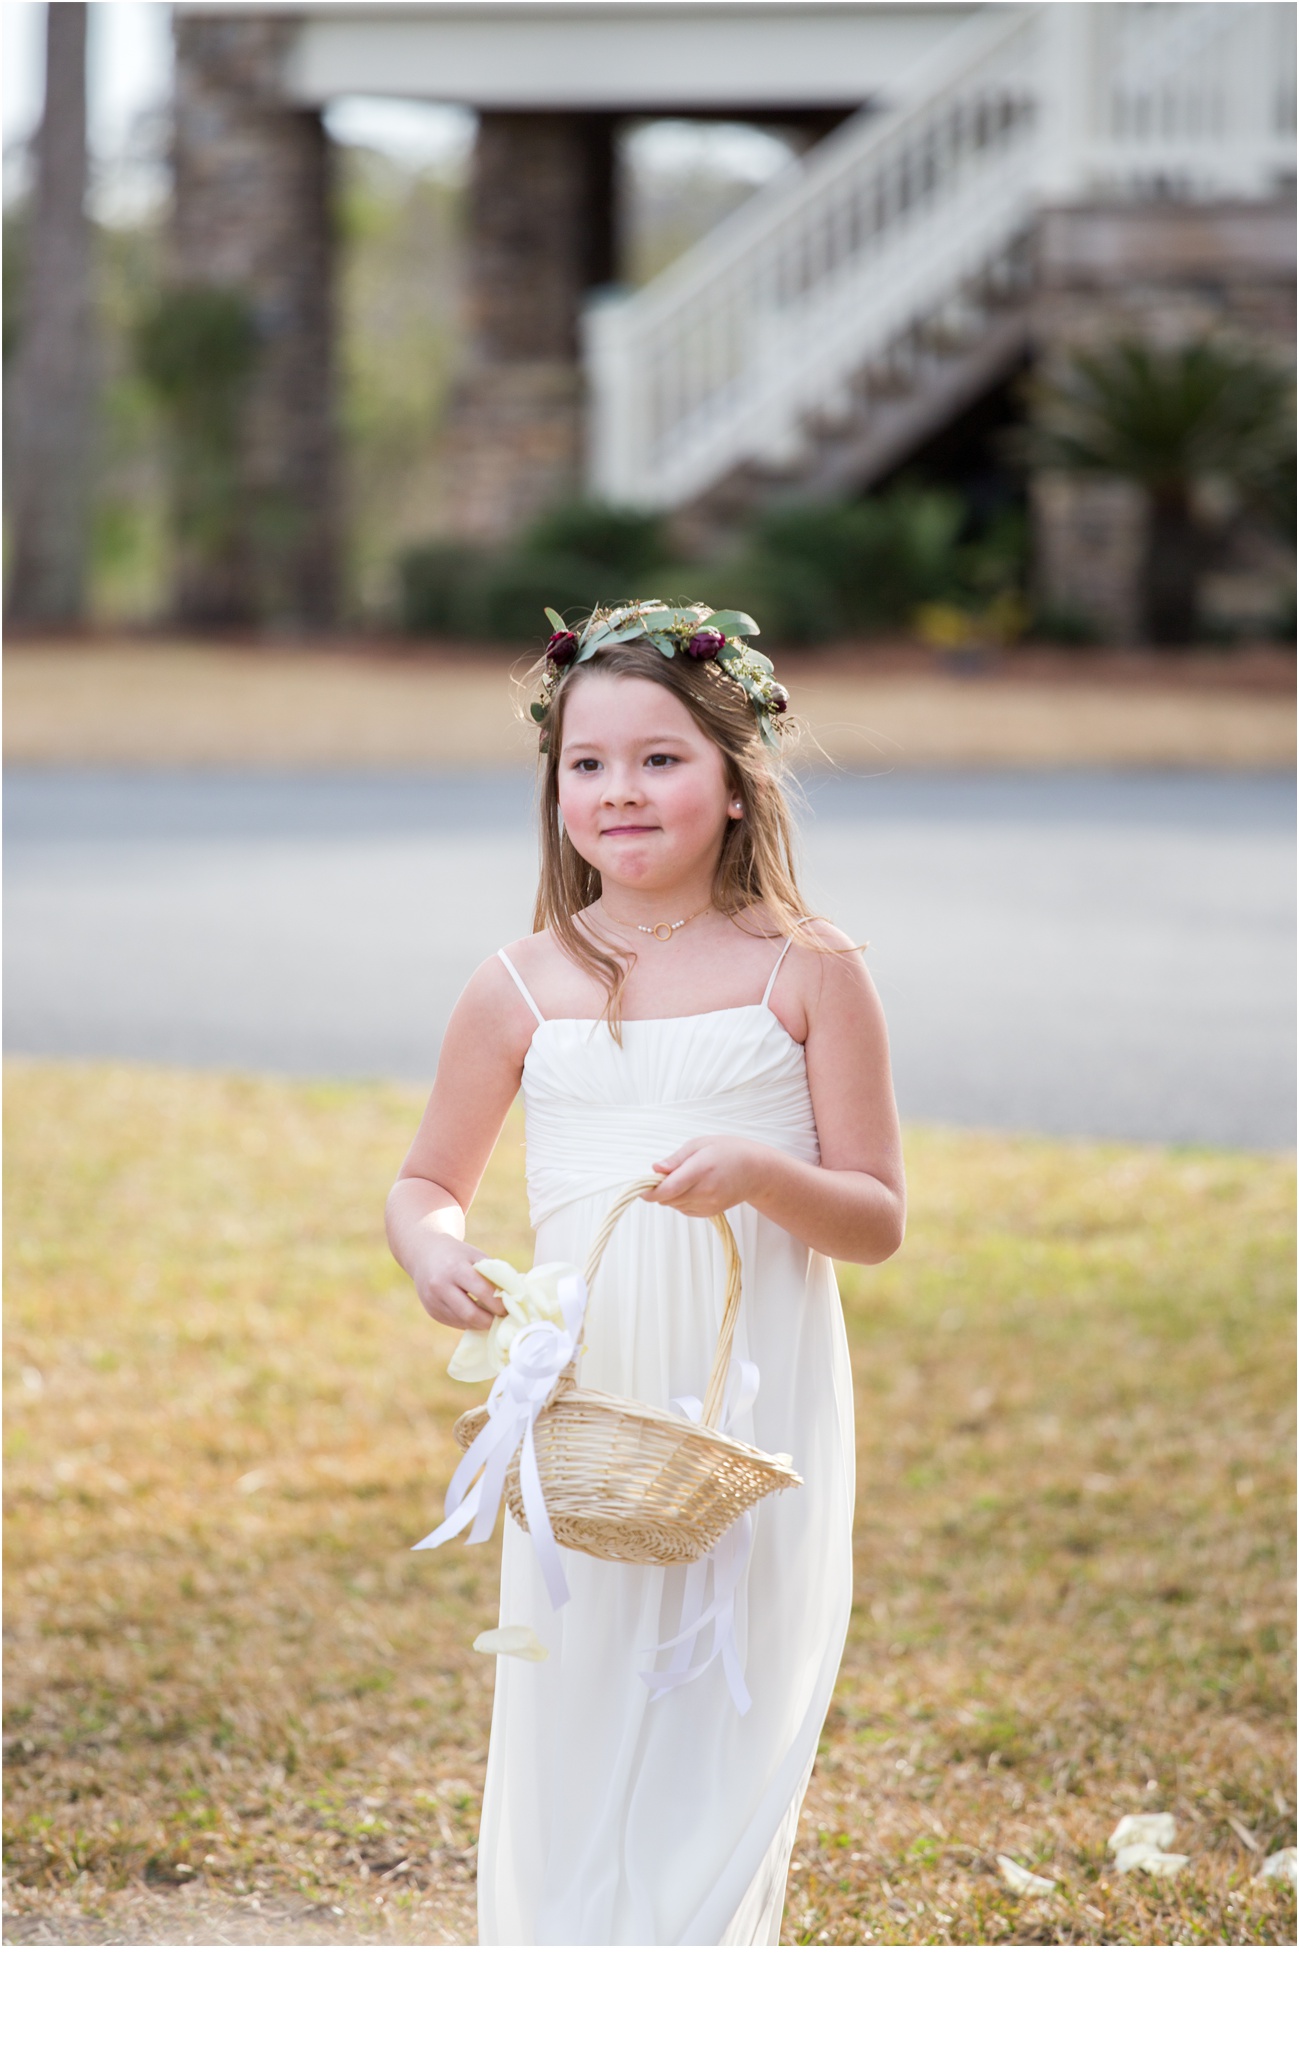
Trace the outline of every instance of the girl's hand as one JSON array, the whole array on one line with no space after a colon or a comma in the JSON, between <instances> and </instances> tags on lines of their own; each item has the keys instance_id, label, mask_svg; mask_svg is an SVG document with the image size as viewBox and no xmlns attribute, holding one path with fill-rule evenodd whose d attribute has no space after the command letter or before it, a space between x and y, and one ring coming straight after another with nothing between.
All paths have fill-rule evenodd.
<instances>
[{"instance_id":1,"label":"girl's hand","mask_svg":"<svg viewBox=\"0 0 1299 2048\"><path fill-rule=\"evenodd\" d=\"M763 1187L770 1148L755 1141L725 1137L707 1137L688 1141L669 1157L654 1163L653 1170L665 1176L657 1188L642 1199L672 1207L691 1217L709 1217L756 1198Z\"/></svg>"},{"instance_id":2,"label":"girl's hand","mask_svg":"<svg viewBox=\"0 0 1299 2048\"><path fill-rule=\"evenodd\" d=\"M484 1331L490 1328L494 1319L506 1313L500 1295L475 1268L475 1262L489 1255L451 1235L439 1234L425 1243L410 1271L421 1304L433 1319L454 1329Z\"/></svg>"}]
</instances>

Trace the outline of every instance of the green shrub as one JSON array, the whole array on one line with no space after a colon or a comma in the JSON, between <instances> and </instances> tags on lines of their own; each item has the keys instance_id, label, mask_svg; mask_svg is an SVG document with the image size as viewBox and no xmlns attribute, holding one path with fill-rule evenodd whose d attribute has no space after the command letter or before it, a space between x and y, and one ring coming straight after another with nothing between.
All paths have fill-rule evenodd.
<instances>
[{"instance_id":1,"label":"green shrub","mask_svg":"<svg viewBox=\"0 0 1299 2048\"><path fill-rule=\"evenodd\" d=\"M163 292L146 309L135 326L134 343L139 371L164 419L177 496L177 515L182 538L219 554L249 512L240 472L244 406L259 347L252 309L241 293L216 287L188 286Z\"/></svg>"},{"instance_id":2,"label":"green shrub","mask_svg":"<svg viewBox=\"0 0 1299 2048\"><path fill-rule=\"evenodd\" d=\"M545 607L565 613L586 612L597 605L662 594L659 567L667 557L659 516L593 501L579 501L548 509L509 547L493 549L450 542L431 542L407 550L398 563L399 609L402 627L410 633L535 642L546 637Z\"/></svg>"},{"instance_id":3,"label":"green shrub","mask_svg":"<svg viewBox=\"0 0 1299 2048\"><path fill-rule=\"evenodd\" d=\"M954 491L900 485L881 496L850 505L803 503L773 508L753 521L748 559L758 561L771 580L780 625L773 623L773 637L815 639L842 632L875 632L906 627L919 604L986 594L1002 585L996 552L978 543L961 543L969 512L963 497ZM1009 533L997 538L1002 553L1009 552ZM1018 579L1008 568L1005 579L1009 587Z\"/></svg>"},{"instance_id":4,"label":"green shrub","mask_svg":"<svg viewBox=\"0 0 1299 2048\"><path fill-rule=\"evenodd\" d=\"M400 623L407 633L458 638L482 638L539 645L547 636L546 606L571 615L589 612L595 605L660 594L647 580L636 581L575 556L477 548L451 542L428 543L405 551L398 565Z\"/></svg>"},{"instance_id":5,"label":"green shrub","mask_svg":"<svg viewBox=\"0 0 1299 2048\"><path fill-rule=\"evenodd\" d=\"M399 615L402 629L414 635L473 637L484 559L481 551L453 543L426 543L406 550L398 561Z\"/></svg>"},{"instance_id":6,"label":"green shrub","mask_svg":"<svg viewBox=\"0 0 1299 2048\"><path fill-rule=\"evenodd\" d=\"M782 555L754 543L729 557L693 571L692 583L715 607L742 610L754 617L761 628L764 645L811 643L832 638L844 630L842 608L832 582L813 563L794 554Z\"/></svg>"},{"instance_id":7,"label":"green shrub","mask_svg":"<svg viewBox=\"0 0 1299 2048\"><path fill-rule=\"evenodd\" d=\"M663 520L655 513L594 500L578 500L554 506L538 517L518 540L516 552L530 558L571 559L588 565L605 584L611 576L620 583L634 583L664 563L668 556Z\"/></svg>"},{"instance_id":8,"label":"green shrub","mask_svg":"<svg viewBox=\"0 0 1299 2048\"><path fill-rule=\"evenodd\" d=\"M1020 587L1025 538L1021 520L1006 518L972 541L962 541L970 512L958 493L900 484L889 492L856 504L786 504L757 515L739 552L704 572L719 604L734 604L752 612L771 641L822 641L847 633L885 633L909 627L919 604L987 600Z\"/></svg>"},{"instance_id":9,"label":"green shrub","mask_svg":"<svg viewBox=\"0 0 1299 2048\"><path fill-rule=\"evenodd\" d=\"M1097 622L1082 610L1063 604L1044 603L1032 609L1028 631L1029 639L1071 646L1088 646L1100 644L1104 636Z\"/></svg>"},{"instance_id":10,"label":"green shrub","mask_svg":"<svg viewBox=\"0 0 1299 2048\"><path fill-rule=\"evenodd\" d=\"M653 596L675 604L702 597L715 606L749 611L761 624L765 643L812 643L843 634L907 629L920 605L936 602L988 604L1020 590L1026 542L1023 517L1010 513L967 539L968 506L956 492L905 485L851 506L806 501L770 509L756 517L731 553L711 562L673 563L667 553L663 523L655 514L587 501L551 508L511 548L491 551L444 543L410 550L400 563L401 615L406 631L534 642L544 637L544 606L571 615L605 604Z\"/></svg>"},{"instance_id":11,"label":"green shrub","mask_svg":"<svg viewBox=\"0 0 1299 2048\"><path fill-rule=\"evenodd\" d=\"M552 630L544 617L547 605L565 615L585 614L598 605L621 601L632 595L629 578L576 556L508 551L488 558L481 583L482 630L491 638L541 645Z\"/></svg>"}]
</instances>

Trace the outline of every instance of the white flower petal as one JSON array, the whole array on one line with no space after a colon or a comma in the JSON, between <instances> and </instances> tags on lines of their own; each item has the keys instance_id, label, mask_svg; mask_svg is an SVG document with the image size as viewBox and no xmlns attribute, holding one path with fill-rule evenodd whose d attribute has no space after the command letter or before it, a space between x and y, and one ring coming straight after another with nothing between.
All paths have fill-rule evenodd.
<instances>
[{"instance_id":1,"label":"white flower petal","mask_svg":"<svg viewBox=\"0 0 1299 2048\"><path fill-rule=\"evenodd\" d=\"M1116 1854L1125 1848L1141 1845L1160 1850L1171 1849L1176 1833L1176 1819L1171 1813L1150 1814L1124 1815L1117 1824L1108 1841L1108 1847Z\"/></svg>"},{"instance_id":2,"label":"white flower petal","mask_svg":"<svg viewBox=\"0 0 1299 2048\"><path fill-rule=\"evenodd\" d=\"M549 1652L530 1627L523 1625L507 1625L483 1632L474 1640L473 1649L485 1654L510 1655L529 1661L538 1662L547 1660Z\"/></svg>"},{"instance_id":3,"label":"white flower petal","mask_svg":"<svg viewBox=\"0 0 1299 2048\"><path fill-rule=\"evenodd\" d=\"M577 1277L577 1269L564 1262L551 1262L533 1268L521 1281L521 1297L532 1318L563 1322L559 1296L559 1284L562 1279Z\"/></svg>"},{"instance_id":4,"label":"white flower petal","mask_svg":"<svg viewBox=\"0 0 1299 2048\"><path fill-rule=\"evenodd\" d=\"M512 1306L506 1315L495 1319L491 1328L485 1335L490 1357L496 1372L504 1370L509 1361L510 1349L516 1337L527 1325L528 1320L517 1307Z\"/></svg>"},{"instance_id":5,"label":"white flower petal","mask_svg":"<svg viewBox=\"0 0 1299 2048\"><path fill-rule=\"evenodd\" d=\"M1013 1892L1022 1896L1045 1896L1053 1892L1056 1887L1056 1881L1042 1877L1026 1869L1012 1859L1004 1855L998 1855L997 1862L1006 1886Z\"/></svg>"},{"instance_id":6,"label":"white flower petal","mask_svg":"<svg viewBox=\"0 0 1299 2048\"><path fill-rule=\"evenodd\" d=\"M499 1368L493 1361L489 1350L488 1333L465 1331L448 1364L448 1374L452 1379L463 1382L476 1382L493 1378Z\"/></svg>"},{"instance_id":7,"label":"white flower petal","mask_svg":"<svg viewBox=\"0 0 1299 2048\"><path fill-rule=\"evenodd\" d=\"M484 1260L477 1262L476 1269L489 1279L506 1300L511 1310L519 1313L522 1321L549 1320L561 1325L563 1320L559 1297L559 1284L564 1278L580 1278L579 1269L566 1262L547 1262L521 1275L502 1260Z\"/></svg>"},{"instance_id":8,"label":"white flower petal","mask_svg":"<svg viewBox=\"0 0 1299 2048\"><path fill-rule=\"evenodd\" d=\"M505 1301L506 1314L494 1317L489 1330L464 1332L448 1366L449 1377L469 1383L495 1378L509 1363L510 1347L520 1331L533 1321L550 1321L563 1328L563 1319L558 1296L558 1281L566 1276L580 1277L579 1268L557 1261L536 1268L521 1276L507 1261L485 1258L475 1263L475 1270L482 1274Z\"/></svg>"},{"instance_id":9,"label":"white flower petal","mask_svg":"<svg viewBox=\"0 0 1299 2048\"><path fill-rule=\"evenodd\" d=\"M1295 1888L1298 1856L1295 1846L1289 1846L1273 1853L1265 1859L1258 1873L1258 1878L1275 1883L1287 1883Z\"/></svg>"},{"instance_id":10,"label":"white flower petal","mask_svg":"<svg viewBox=\"0 0 1299 2048\"><path fill-rule=\"evenodd\" d=\"M1170 1853L1150 1845L1137 1843L1128 1845L1116 1852L1115 1868L1121 1874L1135 1870L1156 1876L1171 1876L1181 1870L1190 1860L1186 1854Z\"/></svg>"},{"instance_id":11,"label":"white flower petal","mask_svg":"<svg viewBox=\"0 0 1299 2048\"><path fill-rule=\"evenodd\" d=\"M507 1261L488 1258L475 1262L475 1270L481 1274L502 1294L508 1296L518 1296L524 1279Z\"/></svg>"}]
</instances>

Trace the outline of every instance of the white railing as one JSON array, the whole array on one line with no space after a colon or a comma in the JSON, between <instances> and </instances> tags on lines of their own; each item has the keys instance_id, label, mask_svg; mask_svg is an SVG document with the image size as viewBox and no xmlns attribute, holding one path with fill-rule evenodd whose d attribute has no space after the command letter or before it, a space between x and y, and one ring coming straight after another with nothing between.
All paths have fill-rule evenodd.
<instances>
[{"instance_id":1,"label":"white railing","mask_svg":"<svg viewBox=\"0 0 1299 2048\"><path fill-rule=\"evenodd\" d=\"M1264 195L1295 167L1295 8L1287 4L1138 4L1081 8L1088 40L1080 71L1090 82L1090 134L1085 132L1075 180L1080 189L1156 190L1196 198Z\"/></svg>"},{"instance_id":2,"label":"white railing","mask_svg":"<svg viewBox=\"0 0 1299 2048\"><path fill-rule=\"evenodd\" d=\"M589 487L603 498L667 507L696 497L745 461L777 462L797 452L808 416L840 414L863 378L906 351L917 332L977 327L987 284L1006 263L1041 201L1117 189L1257 194L1293 167L1293 7L1249 4L1144 4L990 7L949 33L901 87L896 111L857 115L637 294L595 302L585 320L590 398Z\"/></svg>"}]
</instances>

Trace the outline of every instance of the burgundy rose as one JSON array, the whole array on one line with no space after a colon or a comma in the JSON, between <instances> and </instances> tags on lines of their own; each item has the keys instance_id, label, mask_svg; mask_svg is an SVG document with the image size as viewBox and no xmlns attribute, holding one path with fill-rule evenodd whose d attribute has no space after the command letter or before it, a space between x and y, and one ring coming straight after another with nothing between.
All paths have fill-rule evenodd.
<instances>
[{"instance_id":1,"label":"burgundy rose","mask_svg":"<svg viewBox=\"0 0 1299 2048\"><path fill-rule=\"evenodd\" d=\"M548 659L558 667L564 668L571 665L578 651L579 644L577 636L568 630L554 632L548 640L545 651Z\"/></svg>"},{"instance_id":2,"label":"burgundy rose","mask_svg":"<svg viewBox=\"0 0 1299 2048\"><path fill-rule=\"evenodd\" d=\"M719 654L725 645L725 635L717 629L705 628L695 632L687 643L686 652L690 658L701 661L713 659Z\"/></svg>"},{"instance_id":3,"label":"burgundy rose","mask_svg":"<svg viewBox=\"0 0 1299 2048\"><path fill-rule=\"evenodd\" d=\"M789 702L788 693L782 684L773 681L769 684L767 693L768 703L772 714L778 716L784 714L788 710Z\"/></svg>"}]
</instances>

